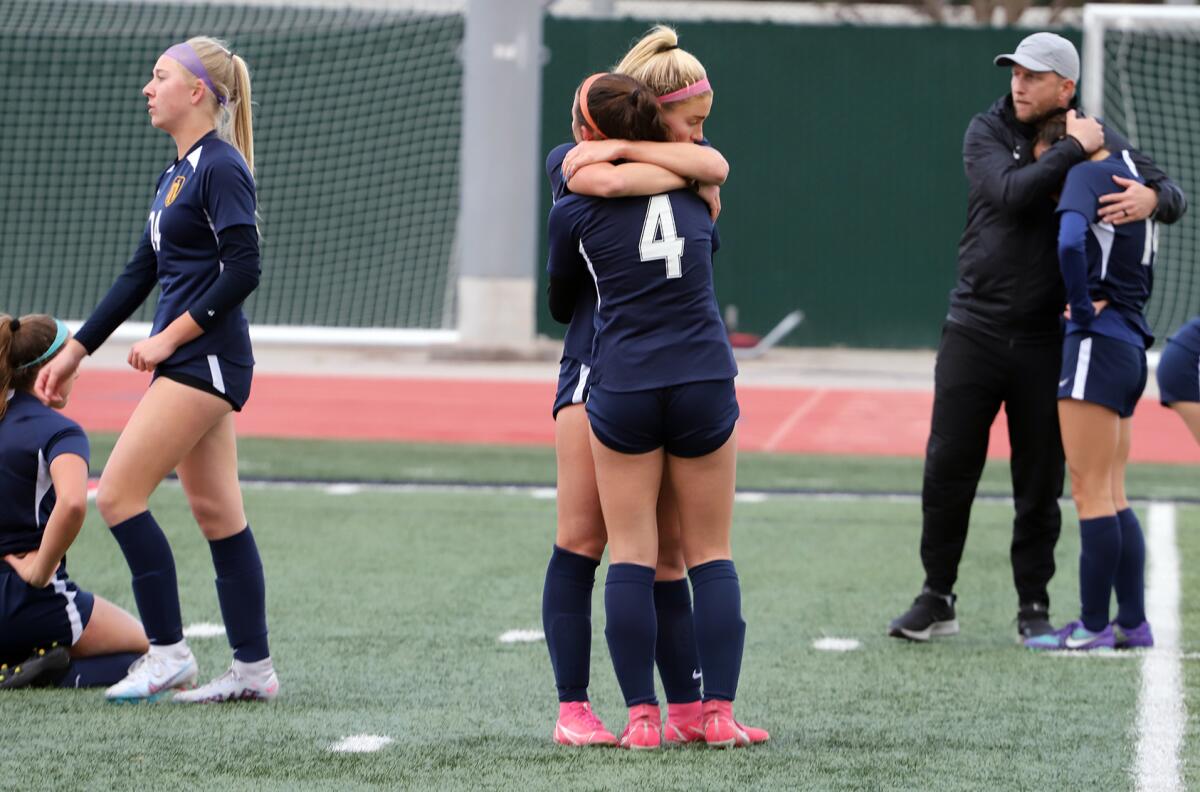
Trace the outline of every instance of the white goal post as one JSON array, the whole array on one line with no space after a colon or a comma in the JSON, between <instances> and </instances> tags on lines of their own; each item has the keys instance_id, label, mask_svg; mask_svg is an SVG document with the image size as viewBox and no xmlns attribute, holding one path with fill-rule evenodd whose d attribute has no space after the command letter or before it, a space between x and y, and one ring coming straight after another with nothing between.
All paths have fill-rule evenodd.
<instances>
[{"instance_id":1,"label":"white goal post","mask_svg":"<svg viewBox=\"0 0 1200 792\"><path fill-rule=\"evenodd\" d=\"M1083 10L1082 108L1090 115L1102 117L1107 126L1125 135L1132 145L1153 159L1186 194L1193 215L1200 197L1200 5L1177 5L1089 4ZM1193 216L1186 216L1178 223L1160 226L1161 233L1155 265L1154 290L1145 314L1160 341L1200 311L1200 232Z\"/></svg>"}]
</instances>

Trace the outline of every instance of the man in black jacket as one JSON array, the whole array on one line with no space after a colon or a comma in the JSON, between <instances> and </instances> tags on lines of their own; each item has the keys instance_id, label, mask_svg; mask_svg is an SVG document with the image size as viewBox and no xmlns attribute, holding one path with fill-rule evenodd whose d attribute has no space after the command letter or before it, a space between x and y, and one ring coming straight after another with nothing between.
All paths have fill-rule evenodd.
<instances>
[{"instance_id":1,"label":"man in black jacket","mask_svg":"<svg viewBox=\"0 0 1200 792\"><path fill-rule=\"evenodd\" d=\"M1067 136L1035 162L1032 149L1038 121L1074 106L1080 58L1070 41L1050 33L1036 33L1022 40L1015 53L997 56L995 65L1011 68L1011 93L971 120L965 135L963 157L969 188L967 222L959 244L958 275L937 355L934 404L924 472L921 556L926 576L922 591L909 610L889 623L889 635L918 641L958 632L953 589L967 533L970 511L986 456L990 428L1002 404L1007 415L1015 514L1011 557L1019 604L1018 629L1021 638L1050 632L1048 584L1055 570L1053 553L1062 523L1058 502L1064 483L1064 461L1057 416L1057 381L1060 373L1064 295L1057 260L1055 194L1069 169L1105 144L1113 152L1128 148L1146 185L1122 179L1102 201L1101 222L1175 221L1187 210L1183 193L1156 165L1113 131L1071 109L1067 113Z\"/></svg>"}]
</instances>

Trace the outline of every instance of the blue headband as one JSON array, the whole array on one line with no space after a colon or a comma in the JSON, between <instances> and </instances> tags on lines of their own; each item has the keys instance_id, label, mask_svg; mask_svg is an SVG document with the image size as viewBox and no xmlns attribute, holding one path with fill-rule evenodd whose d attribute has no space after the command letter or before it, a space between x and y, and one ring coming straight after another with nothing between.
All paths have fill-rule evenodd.
<instances>
[{"instance_id":1,"label":"blue headband","mask_svg":"<svg viewBox=\"0 0 1200 792\"><path fill-rule=\"evenodd\" d=\"M41 364L53 356L63 345L66 341L69 335L69 331L67 325L56 317L55 321L57 329L56 335L51 345L42 355L31 361L16 367L14 371L20 371Z\"/></svg>"}]
</instances>

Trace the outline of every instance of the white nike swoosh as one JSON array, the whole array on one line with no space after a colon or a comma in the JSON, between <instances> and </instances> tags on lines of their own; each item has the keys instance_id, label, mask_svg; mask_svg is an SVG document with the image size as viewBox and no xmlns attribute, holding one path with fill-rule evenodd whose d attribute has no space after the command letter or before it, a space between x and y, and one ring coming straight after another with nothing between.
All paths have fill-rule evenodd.
<instances>
[{"instance_id":1,"label":"white nike swoosh","mask_svg":"<svg viewBox=\"0 0 1200 792\"><path fill-rule=\"evenodd\" d=\"M1095 640L1095 637L1090 637L1082 640L1071 637L1067 637L1065 641L1065 646L1069 649L1075 649L1080 648L1090 643Z\"/></svg>"},{"instance_id":2,"label":"white nike swoosh","mask_svg":"<svg viewBox=\"0 0 1200 792\"><path fill-rule=\"evenodd\" d=\"M1069 382L1069 377L1068 379L1064 379L1058 382L1059 387L1063 387L1064 386Z\"/></svg>"},{"instance_id":3,"label":"white nike swoosh","mask_svg":"<svg viewBox=\"0 0 1200 792\"><path fill-rule=\"evenodd\" d=\"M692 679L695 680L699 680L702 678L702 674L699 672L694 670L692 674Z\"/></svg>"}]
</instances>

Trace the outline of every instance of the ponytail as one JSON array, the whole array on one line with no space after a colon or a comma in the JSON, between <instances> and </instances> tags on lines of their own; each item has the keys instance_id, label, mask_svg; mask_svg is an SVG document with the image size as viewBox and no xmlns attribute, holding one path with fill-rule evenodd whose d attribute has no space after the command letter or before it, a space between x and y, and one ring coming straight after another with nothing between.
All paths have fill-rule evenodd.
<instances>
[{"instance_id":1,"label":"ponytail","mask_svg":"<svg viewBox=\"0 0 1200 792\"><path fill-rule=\"evenodd\" d=\"M14 373L10 359L13 340L16 328L19 328L19 321L6 314L0 314L0 419L4 418L8 405L7 394L10 389Z\"/></svg>"},{"instance_id":2,"label":"ponytail","mask_svg":"<svg viewBox=\"0 0 1200 792\"><path fill-rule=\"evenodd\" d=\"M644 83L658 97L665 96L706 79L707 75L703 65L695 56L679 47L678 36L675 30L665 25L657 25L636 42L629 51L612 70L617 73L628 75Z\"/></svg>"},{"instance_id":3,"label":"ponytail","mask_svg":"<svg viewBox=\"0 0 1200 792\"><path fill-rule=\"evenodd\" d=\"M232 143L242 155L252 175L254 171L254 159L251 88L248 66L241 56L234 54L232 60L234 83L231 100L232 104Z\"/></svg>"},{"instance_id":4,"label":"ponytail","mask_svg":"<svg viewBox=\"0 0 1200 792\"><path fill-rule=\"evenodd\" d=\"M241 154L252 176L254 172L254 160L250 77L248 67L244 59L233 52L225 42L211 37L199 36L188 39L186 43L195 51L210 79L217 95L213 96L211 110L215 119L215 125L221 138L235 147Z\"/></svg>"}]
</instances>

